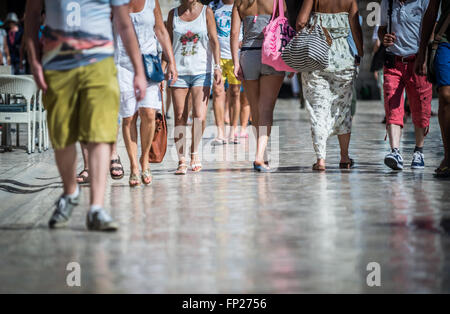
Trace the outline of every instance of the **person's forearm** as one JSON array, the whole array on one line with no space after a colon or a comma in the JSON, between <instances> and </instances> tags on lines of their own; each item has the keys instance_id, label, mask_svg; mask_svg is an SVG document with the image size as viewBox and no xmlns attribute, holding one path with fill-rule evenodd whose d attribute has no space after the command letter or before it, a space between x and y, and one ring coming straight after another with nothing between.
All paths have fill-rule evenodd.
<instances>
[{"instance_id":1,"label":"person's forearm","mask_svg":"<svg viewBox=\"0 0 450 314\"><path fill-rule=\"evenodd\" d=\"M40 22L40 14L42 7L41 1L28 1L27 4L26 9L25 30L24 37L25 39L24 44L26 45L28 54L28 59L31 65L40 64L39 51L39 44L38 37ZM22 52L22 48L21 51L21 62L23 57Z\"/></svg>"},{"instance_id":2,"label":"person's forearm","mask_svg":"<svg viewBox=\"0 0 450 314\"><path fill-rule=\"evenodd\" d=\"M165 59L166 59L168 63L175 64L175 60L173 52L172 45L169 34L165 27L162 28L164 29L155 29L155 33L157 38L163 49Z\"/></svg>"},{"instance_id":3,"label":"person's forearm","mask_svg":"<svg viewBox=\"0 0 450 314\"><path fill-rule=\"evenodd\" d=\"M233 62L234 66L235 65L239 63L239 50L240 46L239 41L239 34L240 33L236 34L232 32L231 34L230 43L231 50Z\"/></svg>"},{"instance_id":4,"label":"person's forearm","mask_svg":"<svg viewBox=\"0 0 450 314\"><path fill-rule=\"evenodd\" d=\"M437 19L439 8L440 0L430 0L429 5L424 16L422 24L421 37L419 49L419 53L423 53L425 51L432 34L435 27L435 22Z\"/></svg>"},{"instance_id":5,"label":"person's forearm","mask_svg":"<svg viewBox=\"0 0 450 314\"><path fill-rule=\"evenodd\" d=\"M235 66L239 64L239 48L240 50L242 44L240 41L241 25L242 21L239 14L237 9L235 5L233 8L231 21L232 27L231 25L230 42L230 46L232 55L233 63Z\"/></svg>"},{"instance_id":6,"label":"person's forearm","mask_svg":"<svg viewBox=\"0 0 450 314\"><path fill-rule=\"evenodd\" d=\"M211 40L210 45L211 43L211 48L213 52L213 55L215 64L220 64L220 46L218 40Z\"/></svg>"}]
</instances>

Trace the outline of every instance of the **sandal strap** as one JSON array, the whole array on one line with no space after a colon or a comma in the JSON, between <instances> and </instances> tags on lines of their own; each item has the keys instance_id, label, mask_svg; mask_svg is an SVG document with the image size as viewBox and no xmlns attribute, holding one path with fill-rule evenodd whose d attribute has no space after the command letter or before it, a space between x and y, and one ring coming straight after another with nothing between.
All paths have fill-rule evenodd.
<instances>
[{"instance_id":1,"label":"sandal strap","mask_svg":"<svg viewBox=\"0 0 450 314\"><path fill-rule=\"evenodd\" d=\"M131 174L129 180L130 181L140 181L140 179L138 175L136 174Z\"/></svg>"},{"instance_id":2,"label":"sandal strap","mask_svg":"<svg viewBox=\"0 0 450 314\"><path fill-rule=\"evenodd\" d=\"M78 175L78 177L89 177L85 175L83 175L83 173L87 173L89 176L89 170L87 169L83 169Z\"/></svg>"},{"instance_id":3,"label":"sandal strap","mask_svg":"<svg viewBox=\"0 0 450 314\"><path fill-rule=\"evenodd\" d=\"M117 157L119 158L111 160L110 163L111 164L121 164L120 156Z\"/></svg>"}]
</instances>

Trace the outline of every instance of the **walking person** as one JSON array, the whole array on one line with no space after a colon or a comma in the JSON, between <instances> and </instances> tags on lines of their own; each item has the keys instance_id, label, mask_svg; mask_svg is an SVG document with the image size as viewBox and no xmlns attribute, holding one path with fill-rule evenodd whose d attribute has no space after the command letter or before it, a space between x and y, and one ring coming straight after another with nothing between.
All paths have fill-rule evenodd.
<instances>
[{"instance_id":1,"label":"walking person","mask_svg":"<svg viewBox=\"0 0 450 314\"><path fill-rule=\"evenodd\" d=\"M351 107L355 70L364 54L362 32L359 20L358 8L356 0L305 0L297 19L297 31L303 29L308 23L312 24L316 18L329 32L332 39L329 56L329 66L325 70L302 73L302 81L305 93L306 107L310 117L313 144L316 155L317 161L313 166L313 171L326 171L326 155L327 141L331 135L337 135L339 140L341 157L339 167L344 170L352 167L354 163L349 156L349 146L351 137L352 121ZM351 31L357 52L356 56L352 55L347 39Z\"/></svg>"},{"instance_id":2,"label":"walking person","mask_svg":"<svg viewBox=\"0 0 450 314\"><path fill-rule=\"evenodd\" d=\"M257 146L256 151L255 160L253 164L255 171L262 172L268 172L272 171L266 158L265 158L268 141L273 123L273 113L276 101L286 72L280 72L261 62L262 56L262 46L264 38L263 30L271 22L273 11L273 0L236 0L233 8L232 19L231 42L231 49L233 61L235 69L235 75L239 80L243 81L244 89L251 108L252 124L256 129ZM243 22L243 36L241 52L239 57L239 38Z\"/></svg>"},{"instance_id":3,"label":"walking person","mask_svg":"<svg viewBox=\"0 0 450 314\"><path fill-rule=\"evenodd\" d=\"M137 101L133 88L134 70L133 65L128 55L121 36L117 36L116 44L117 46L115 58L117 66L120 91L120 115L122 119L122 132L130 163L130 169L129 186L135 187L141 184L149 185L153 182L149 164L149 154L155 131L155 125L156 111L162 109L162 94L159 82L147 82L146 97L142 101ZM161 45L167 60L167 74L174 83L177 79L175 62L169 35L164 24L158 0L131 0L129 6L129 13L139 44L140 50L143 55L158 55L157 46L158 40ZM140 133L141 155L138 162L138 135ZM138 134L137 122L140 117L140 129Z\"/></svg>"},{"instance_id":4,"label":"walking person","mask_svg":"<svg viewBox=\"0 0 450 314\"><path fill-rule=\"evenodd\" d=\"M7 40L7 33L2 27L4 22L0 21L0 65L10 65L11 60L10 57Z\"/></svg>"},{"instance_id":5,"label":"walking person","mask_svg":"<svg viewBox=\"0 0 450 314\"><path fill-rule=\"evenodd\" d=\"M231 18L234 0L215 0L209 4L214 13L216 22L221 58L220 63L222 71L222 80L219 84L213 83L213 102L216 125L218 130L218 134L216 138L213 142L214 145L222 145L227 143L239 144L239 138L237 131L240 113L240 95L241 83L236 77L234 73L234 67L231 54L230 42L231 26ZM230 131L228 140L225 128L225 102L229 103L229 109ZM228 90L225 92L225 82L228 86Z\"/></svg>"},{"instance_id":6,"label":"walking person","mask_svg":"<svg viewBox=\"0 0 450 314\"><path fill-rule=\"evenodd\" d=\"M5 27L7 31L7 45L10 57L10 63L12 67L13 74L21 74L23 67L22 63L23 55L22 43L23 35L23 30L21 26L20 27L20 22L16 13L12 12L8 14L5 23Z\"/></svg>"},{"instance_id":7,"label":"walking person","mask_svg":"<svg viewBox=\"0 0 450 314\"><path fill-rule=\"evenodd\" d=\"M178 75L178 80L172 83L171 89L174 112L175 126L174 136L179 162L175 175L186 175L188 168L186 161L186 144L187 124L189 113L189 99L192 98L192 105L194 122L191 149L191 168L194 173L203 170L198 149L205 128L207 108L211 89L212 75L216 85L222 83L222 72L220 64L220 51L214 14L212 9L196 0L181 0L181 5L169 12L168 21L168 28L173 47ZM212 74L212 57L214 61L214 73Z\"/></svg>"},{"instance_id":8,"label":"walking person","mask_svg":"<svg viewBox=\"0 0 450 314\"><path fill-rule=\"evenodd\" d=\"M429 0L429 4L423 19L419 53L416 60L416 64L415 68L418 75L427 75L426 56L427 45L431 36L435 22L438 16L439 6L441 13L440 18L435 28L435 39L439 44L436 53L434 65L439 96L439 110L438 115L444 148L444 158L440 165L436 170L436 176L439 178L450 178L450 28L449 24L450 14L450 1Z\"/></svg>"},{"instance_id":9,"label":"walking person","mask_svg":"<svg viewBox=\"0 0 450 314\"><path fill-rule=\"evenodd\" d=\"M432 89L432 84L428 82L425 76L417 75L414 67L417 54L419 50L420 34L423 19L430 0L417 0L413 1L399 0L382 0L381 5L381 21L378 33L380 40L387 49L386 63L384 67L384 94L386 118L386 124L391 150L385 157L384 162L388 167L394 170L403 170L404 162L400 150L400 143L404 121L405 110L404 105L405 100L404 95L405 88L409 103L413 122L415 129L416 145L411 164L411 169L423 169L425 165L423 150L424 141L429 129L431 113ZM391 32L387 32L389 25Z\"/></svg>"},{"instance_id":10,"label":"walking person","mask_svg":"<svg viewBox=\"0 0 450 314\"><path fill-rule=\"evenodd\" d=\"M55 160L64 185L64 192L56 203L56 208L49 222L50 229L66 226L74 208L79 204L80 191L76 179L76 141L87 143L89 154L89 166L91 181L90 209L87 215L86 221L88 230L113 231L118 230L118 225L103 208L109 160L111 155L111 144L116 141L119 104L119 89L113 57L114 50L111 14L133 64L135 74L133 84L137 101L145 99L146 81L141 56L133 27L128 14L128 0L112 0L99 2L94 0L38 0L26 2L26 41L28 54L35 80L40 89L44 91L43 101L48 113L48 125L49 133L55 153ZM39 43L38 38L41 10L46 3L47 25L43 35L43 60L39 60ZM76 23L68 14L77 14L82 23ZM75 12L66 10L69 3L76 3Z\"/></svg>"}]
</instances>

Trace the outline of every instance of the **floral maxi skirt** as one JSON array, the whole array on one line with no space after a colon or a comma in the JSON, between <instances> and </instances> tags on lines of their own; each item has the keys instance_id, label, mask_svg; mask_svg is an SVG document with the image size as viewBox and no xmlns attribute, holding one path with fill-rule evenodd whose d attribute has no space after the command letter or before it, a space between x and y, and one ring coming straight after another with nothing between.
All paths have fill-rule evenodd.
<instances>
[{"instance_id":1,"label":"floral maxi skirt","mask_svg":"<svg viewBox=\"0 0 450 314\"><path fill-rule=\"evenodd\" d=\"M351 107L355 69L350 69L332 72L318 71L302 73L302 83L306 104L306 108L310 117L313 145L318 159L326 159L326 146L328 138L333 135L342 135L351 133L352 122Z\"/></svg>"}]
</instances>

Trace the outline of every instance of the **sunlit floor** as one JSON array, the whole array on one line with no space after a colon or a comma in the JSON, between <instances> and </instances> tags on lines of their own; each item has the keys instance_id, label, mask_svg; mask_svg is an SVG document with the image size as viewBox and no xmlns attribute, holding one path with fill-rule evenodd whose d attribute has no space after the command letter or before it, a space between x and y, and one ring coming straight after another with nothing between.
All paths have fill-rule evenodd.
<instances>
[{"instance_id":1,"label":"sunlit floor","mask_svg":"<svg viewBox=\"0 0 450 314\"><path fill-rule=\"evenodd\" d=\"M441 181L433 178L433 171L443 157L437 119L433 118L425 149L427 168L423 171L392 172L383 165L383 157L388 149L382 117L382 106L377 102L359 102L350 151L357 167L349 171L338 170L339 152L336 137L329 141L328 172L315 174L311 170L314 158L306 112L300 110L297 101L279 100L274 124L278 126L273 141L271 159L280 163L277 172L269 174L257 174L252 171L251 157L244 161L214 161L228 152L228 159L249 150L246 143L216 148L214 152L204 151L204 172L180 177L172 175L177 163L173 156L173 140L164 164L153 166L154 186L132 189L128 188L128 163L123 141L119 141L119 151L127 171L125 178L119 182L110 180L107 192L107 208L120 224L120 231L114 234L87 232L84 224L89 196L88 188L82 188L82 204L75 211L69 227L65 230L51 231L46 227L54 202L62 191L51 151L28 155L21 150L0 154L0 292L58 292L71 293L90 292L207 293L279 293L324 292L374 293L385 292L450 292L450 181ZM81 268L81 287L70 287L66 284L67 264L77 261ZM410 163L414 146L413 128L409 121L405 131L403 152L406 164ZM380 287L367 286L367 264L377 262L381 269ZM206 134L204 142L211 141L211 134Z\"/></svg>"}]
</instances>

